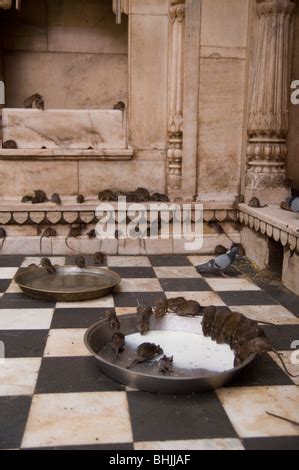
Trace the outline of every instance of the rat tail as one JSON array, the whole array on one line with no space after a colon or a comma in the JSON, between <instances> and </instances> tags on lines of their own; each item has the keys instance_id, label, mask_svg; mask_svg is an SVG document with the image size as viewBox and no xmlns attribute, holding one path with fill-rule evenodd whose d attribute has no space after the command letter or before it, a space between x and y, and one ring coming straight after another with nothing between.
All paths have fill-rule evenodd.
<instances>
[{"instance_id":1,"label":"rat tail","mask_svg":"<svg viewBox=\"0 0 299 470\"><path fill-rule=\"evenodd\" d=\"M284 370L289 376L294 378L299 377L299 374L295 375L290 372L287 368L285 364L283 358L282 360L281 354L274 350L274 349L270 350L277 356L282 365Z\"/></svg>"},{"instance_id":2,"label":"rat tail","mask_svg":"<svg viewBox=\"0 0 299 470\"><path fill-rule=\"evenodd\" d=\"M136 358L135 361L134 359L128 367L127 365L127 369L130 369L134 367L138 362L138 361Z\"/></svg>"}]
</instances>

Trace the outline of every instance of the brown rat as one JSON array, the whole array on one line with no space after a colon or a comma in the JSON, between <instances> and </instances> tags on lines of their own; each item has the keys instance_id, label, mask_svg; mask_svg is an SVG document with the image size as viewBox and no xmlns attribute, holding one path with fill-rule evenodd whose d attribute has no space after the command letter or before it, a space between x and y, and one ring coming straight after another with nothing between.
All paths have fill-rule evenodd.
<instances>
[{"instance_id":1,"label":"brown rat","mask_svg":"<svg viewBox=\"0 0 299 470\"><path fill-rule=\"evenodd\" d=\"M118 354L124 350L125 342L125 335L119 331L118 331L113 334L110 344L115 352L116 356L116 361L120 355Z\"/></svg>"},{"instance_id":2,"label":"brown rat","mask_svg":"<svg viewBox=\"0 0 299 470\"><path fill-rule=\"evenodd\" d=\"M47 227L43 232L40 237L40 253L42 253L42 241L44 238L48 238L57 236L57 233L55 229L51 227Z\"/></svg>"},{"instance_id":3,"label":"brown rat","mask_svg":"<svg viewBox=\"0 0 299 470\"><path fill-rule=\"evenodd\" d=\"M105 262L105 257L106 259L105 253L101 252L96 252L94 255L94 261L95 265L99 265L99 266L104 264Z\"/></svg>"},{"instance_id":4,"label":"brown rat","mask_svg":"<svg viewBox=\"0 0 299 470\"><path fill-rule=\"evenodd\" d=\"M117 199L115 193L111 190L105 190L103 191L98 193L98 199L101 201L116 201Z\"/></svg>"},{"instance_id":5,"label":"brown rat","mask_svg":"<svg viewBox=\"0 0 299 470\"><path fill-rule=\"evenodd\" d=\"M13 140L8 140L2 143L2 148L5 149L16 149L18 148L17 143Z\"/></svg>"},{"instance_id":6,"label":"brown rat","mask_svg":"<svg viewBox=\"0 0 299 470\"><path fill-rule=\"evenodd\" d=\"M75 261L76 264L79 268L84 269L86 265L85 262L85 258L82 256L78 256Z\"/></svg>"},{"instance_id":7,"label":"brown rat","mask_svg":"<svg viewBox=\"0 0 299 470\"><path fill-rule=\"evenodd\" d=\"M150 343L146 342L138 346L137 351L137 356L127 368L128 369L132 368L133 367L137 364L139 363L143 363L151 360L155 358L155 357L163 354L163 351L159 345L155 345L154 343Z\"/></svg>"},{"instance_id":8,"label":"brown rat","mask_svg":"<svg viewBox=\"0 0 299 470\"><path fill-rule=\"evenodd\" d=\"M138 324L138 329L141 335L143 335L149 331L150 327L150 318L153 312L152 308L148 306L144 305L139 305L137 309L137 314L139 315Z\"/></svg>"},{"instance_id":9,"label":"brown rat","mask_svg":"<svg viewBox=\"0 0 299 470\"><path fill-rule=\"evenodd\" d=\"M201 313L202 309L202 308L198 302L193 300L187 300L173 311L179 316L197 316Z\"/></svg>"},{"instance_id":10,"label":"brown rat","mask_svg":"<svg viewBox=\"0 0 299 470\"><path fill-rule=\"evenodd\" d=\"M32 203L34 204L38 204L43 203L48 201L48 199L44 191L39 189L40 190L34 190L34 195L32 199Z\"/></svg>"},{"instance_id":11,"label":"brown rat","mask_svg":"<svg viewBox=\"0 0 299 470\"><path fill-rule=\"evenodd\" d=\"M166 195L161 193L155 192L157 193L153 193L150 197L150 201L157 202L169 202L169 197Z\"/></svg>"},{"instance_id":12,"label":"brown rat","mask_svg":"<svg viewBox=\"0 0 299 470\"><path fill-rule=\"evenodd\" d=\"M234 209L238 209L239 208L239 204L243 203L245 202L245 198L244 195L240 194L236 196L233 203L233 207Z\"/></svg>"},{"instance_id":13,"label":"brown rat","mask_svg":"<svg viewBox=\"0 0 299 470\"><path fill-rule=\"evenodd\" d=\"M123 101L119 101L114 105L113 109L115 110L119 110L124 111L126 107L124 102Z\"/></svg>"},{"instance_id":14,"label":"brown rat","mask_svg":"<svg viewBox=\"0 0 299 470\"><path fill-rule=\"evenodd\" d=\"M97 230L94 229L90 230L87 234L87 235L89 239L93 239L96 238L96 231Z\"/></svg>"},{"instance_id":15,"label":"brown rat","mask_svg":"<svg viewBox=\"0 0 299 470\"><path fill-rule=\"evenodd\" d=\"M106 318L109 322L112 329L116 329L119 330L120 328L120 322L114 310L112 309L110 309L106 311Z\"/></svg>"},{"instance_id":16,"label":"brown rat","mask_svg":"<svg viewBox=\"0 0 299 470\"><path fill-rule=\"evenodd\" d=\"M69 238L76 238L79 236L81 236L85 227L85 224L77 224L79 225L71 226L70 229L69 233L67 236L65 240L65 245L70 249L73 251L74 251L67 243Z\"/></svg>"},{"instance_id":17,"label":"brown rat","mask_svg":"<svg viewBox=\"0 0 299 470\"><path fill-rule=\"evenodd\" d=\"M77 203L79 204L83 204L85 201L85 199L83 195L78 195L76 199Z\"/></svg>"},{"instance_id":18,"label":"brown rat","mask_svg":"<svg viewBox=\"0 0 299 470\"><path fill-rule=\"evenodd\" d=\"M43 97L39 94L37 93L33 95L32 95L25 100L24 103L24 108L29 109L31 109L35 103L36 108L42 110L44 110L44 105L45 105Z\"/></svg>"},{"instance_id":19,"label":"brown rat","mask_svg":"<svg viewBox=\"0 0 299 470\"><path fill-rule=\"evenodd\" d=\"M53 193L55 194L52 194L51 198L51 202L52 202L58 205L61 205L62 202L61 201L60 195L57 193Z\"/></svg>"},{"instance_id":20,"label":"brown rat","mask_svg":"<svg viewBox=\"0 0 299 470\"><path fill-rule=\"evenodd\" d=\"M34 196L30 195L26 195L22 197L22 201L20 202L24 203L27 203L32 202Z\"/></svg>"},{"instance_id":21,"label":"brown rat","mask_svg":"<svg viewBox=\"0 0 299 470\"><path fill-rule=\"evenodd\" d=\"M56 273L56 269L55 268L52 264L49 258L42 258L40 263L43 268L47 271L47 273L51 274L55 274Z\"/></svg>"},{"instance_id":22,"label":"brown rat","mask_svg":"<svg viewBox=\"0 0 299 470\"><path fill-rule=\"evenodd\" d=\"M256 208L264 208L268 206L266 205L261 205L260 201L257 197L253 197L249 202L249 204L248 202L249 207Z\"/></svg>"},{"instance_id":23,"label":"brown rat","mask_svg":"<svg viewBox=\"0 0 299 470\"><path fill-rule=\"evenodd\" d=\"M228 249L221 245L217 245L215 248L215 255L218 256L222 255L227 253Z\"/></svg>"},{"instance_id":24,"label":"brown rat","mask_svg":"<svg viewBox=\"0 0 299 470\"><path fill-rule=\"evenodd\" d=\"M163 373L164 374L168 373L169 376L173 371L173 356L169 357L168 358L165 354L159 361L158 364L159 372Z\"/></svg>"},{"instance_id":25,"label":"brown rat","mask_svg":"<svg viewBox=\"0 0 299 470\"><path fill-rule=\"evenodd\" d=\"M162 318L167 313L168 305L167 299L163 298L160 299L159 299L154 303L154 307L153 307L156 319L157 318Z\"/></svg>"}]
</instances>

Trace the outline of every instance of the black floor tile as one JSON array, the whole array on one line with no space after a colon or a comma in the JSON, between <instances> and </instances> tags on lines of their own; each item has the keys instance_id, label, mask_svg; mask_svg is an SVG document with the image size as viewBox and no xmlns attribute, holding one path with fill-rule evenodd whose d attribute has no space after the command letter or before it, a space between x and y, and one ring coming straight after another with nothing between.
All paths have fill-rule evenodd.
<instances>
[{"instance_id":1,"label":"black floor tile","mask_svg":"<svg viewBox=\"0 0 299 470\"><path fill-rule=\"evenodd\" d=\"M191 266L191 262L189 260L187 256L181 255L175 255L177 256L169 255L149 255L148 257L152 265L152 266L156 267L171 266Z\"/></svg>"},{"instance_id":2,"label":"black floor tile","mask_svg":"<svg viewBox=\"0 0 299 470\"><path fill-rule=\"evenodd\" d=\"M179 278L171 279L162 279L158 278L160 283L165 292L180 292L186 291L184 292L193 291L210 291L213 289L209 285L204 279L198 278L191 278L177 279Z\"/></svg>"},{"instance_id":3,"label":"black floor tile","mask_svg":"<svg viewBox=\"0 0 299 470\"><path fill-rule=\"evenodd\" d=\"M295 385L287 374L282 371L282 370L275 362L267 353L264 353L259 355L248 365L243 369L237 377L232 383L227 386L232 387L248 387L265 386L288 385Z\"/></svg>"},{"instance_id":4,"label":"black floor tile","mask_svg":"<svg viewBox=\"0 0 299 470\"><path fill-rule=\"evenodd\" d=\"M156 276L154 269L151 267L111 267L110 269L113 271L118 273L121 277L126 278L155 278Z\"/></svg>"},{"instance_id":5,"label":"black floor tile","mask_svg":"<svg viewBox=\"0 0 299 470\"><path fill-rule=\"evenodd\" d=\"M22 255L0 255L0 267L19 267L22 263L25 257Z\"/></svg>"},{"instance_id":6,"label":"black floor tile","mask_svg":"<svg viewBox=\"0 0 299 470\"><path fill-rule=\"evenodd\" d=\"M155 301L164 297L165 299L165 295L162 291L160 292L139 292L133 293L117 292L113 294L114 297L115 307L136 307L141 304L150 305L154 305Z\"/></svg>"},{"instance_id":7,"label":"black floor tile","mask_svg":"<svg viewBox=\"0 0 299 470\"><path fill-rule=\"evenodd\" d=\"M229 306L255 305L273 305L278 304L276 300L268 294L262 291L226 291L222 292L217 292L221 299Z\"/></svg>"},{"instance_id":8,"label":"black floor tile","mask_svg":"<svg viewBox=\"0 0 299 470\"><path fill-rule=\"evenodd\" d=\"M0 291L1 293L5 292L8 288L12 281L12 279L0 279Z\"/></svg>"},{"instance_id":9,"label":"black floor tile","mask_svg":"<svg viewBox=\"0 0 299 470\"><path fill-rule=\"evenodd\" d=\"M283 350L291 350L292 348L291 346L293 341L298 341L299 337L299 325L279 325L279 327L272 326L268 325L263 325L263 329L269 338L274 349L282 351Z\"/></svg>"},{"instance_id":10,"label":"black floor tile","mask_svg":"<svg viewBox=\"0 0 299 470\"><path fill-rule=\"evenodd\" d=\"M299 436L283 436L281 437L254 438L248 438L243 440L243 445L246 450L299 450ZM296 431L294 428L294 432Z\"/></svg>"},{"instance_id":11,"label":"black floor tile","mask_svg":"<svg viewBox=\"0 0 299 470\"><path fill-rule=\"evenodd\" d=\"M94 357L55 357L51 358L43 358L36 387L35 393L69 393L84 392L107 391L122 391L126 389L123 386L109 378L100 371L100 370Z\"/></svg>"},{"instance_id":12,"label":"black floor tile","mask_svg":"<svg viewBox=\"0 0 299 470\"><path fill-rule=\"evenodd\" d=\"M48 330L2 330L0 333L0 341L4 341L5 351L5 355L7 358L38 357L42 357L43 353L46 343L48 334Z\"/></svg>"},{"instance_id":13,"label":"black floor tile","mask_svg":"<svg viewBox=\"0 0 299 470\"><path fill-rule=\"evenodd\" d=\"M9 397L0 397L0 414L1 418L0 433L0 449L16 449L20 447L26 423L31 403L31 397L27 396L11 396Z\"/></svg>"},{"instance_id":14,"label":"black floor tile","mask_svg":"<svg viewBox=\"0 0 299 470\"><path fill-rule=\"evenodd\" d=\"M105 312L108 310L104 308L79 308L71 309L65 308L54 309L51 326L52 329L67 328L87 328L97 322L105 318Z\"/></svg>"},{"instance_id":15,"label":"black floor tile","mask_svg":"<svg viewBox=\"0 0 299 470\"><path fill-rule=\"evenodd\" d=\"M7 293L3 295L2 300L0 304L0 308L5 309L15 309L44 308L54 308L57 302L42 300L34 299L29 297L22 293Z\"/></svg>"},{"instance_id":16,"label":"black floor tile","mask_svg":"<svg viewBox=\"0 0 299 470\"><path fill-rule=\"evenodd\" d=\"M63 446L47 447L33 448L29 448L25 449L25 451L32 450L106 450L111 451L115 450L122 451L130 451L134 450L134 446L133 443L116 443L114 444L99 444L89 445L67 446Z\"/></svg>"},{"instance_id":17,"label":"black floor tile","mask_svg":"<svg viewBox=\"0 0 299 470\"><path fill-rule=\"evenodd\" d=\"M214 392L210 392L187 396L187 395L161 395L143 392L129 392L128 397L129 407L131 418L134 441L184 440L193 439L236 437L235 432L223 408Z\"/></svg>"}]
</instances>

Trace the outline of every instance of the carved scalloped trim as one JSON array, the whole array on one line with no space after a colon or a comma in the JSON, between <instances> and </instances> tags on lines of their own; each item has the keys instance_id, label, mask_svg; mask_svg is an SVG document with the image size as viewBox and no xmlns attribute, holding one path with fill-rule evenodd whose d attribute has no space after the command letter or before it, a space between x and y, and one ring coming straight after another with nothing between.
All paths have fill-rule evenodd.
<instances>
[{"instance_id":1,"label":"carved scalloped trim","mask_svg":"<svg viewBox=\"0 0 299 470\"><path fill-rule=\"evenodd\" d=\"M297 236L293 235L282 229L270 224L259 218L240 211L238 214L238 219L240 223L244 225L249 227L255 231L274 239L276 241L281 243L283 247L288 247L291 251L295 250L299 252L299 231Z\"/></svg>"}]
</instances>

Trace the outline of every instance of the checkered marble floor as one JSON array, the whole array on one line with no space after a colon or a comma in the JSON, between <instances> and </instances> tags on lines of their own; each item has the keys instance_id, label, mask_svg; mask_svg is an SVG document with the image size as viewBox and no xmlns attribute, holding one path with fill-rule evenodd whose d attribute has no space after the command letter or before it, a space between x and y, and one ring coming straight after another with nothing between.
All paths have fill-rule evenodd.
<instances>
[{"instance_id":1,"label":"checkered marble floor","mask_svg":"<svg viewBox=\"0 0 299 470\"><path fill-rule=\"evenodd\" d=\"M82 303L45 302L31 299L23 295L12 280L16 272L37 259L20 256L0 256L0 339L5 345L6 361L0 367L0 449L50 448L163 450L220 449L299 449L299 427L266 415L265 410L299 422L299 381L286 375L272 353L260 355L229 387L201 394L183 395L161 395L128 389L105 376L83 345L83 335L88 327L103 317L105 308L113 307L119 315L134 312L138 303L150 304L162 296L182 296L197 300L204 305L227 305L260 322L266 321L276 324L263 326L275 348L282 352L291 370L299 374L299 369L290 363L291 342L299 339L299 298L279 286L274 287L268 282L254 284L247 274L236 269L232 270L229 278L202 277L194 270L197 264L205 261L207 257L167 256L112 256L107 258L107 265L124 277L119 290L106 298ZM73 264L73 258L52 258L55 264Z\"/></svg>"}]
</instances>

